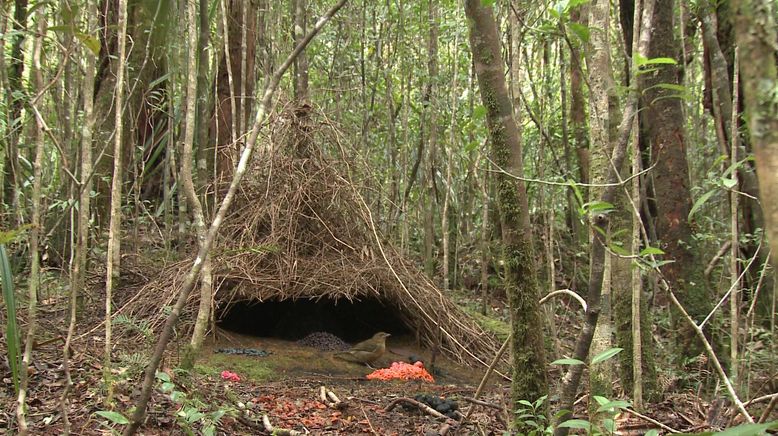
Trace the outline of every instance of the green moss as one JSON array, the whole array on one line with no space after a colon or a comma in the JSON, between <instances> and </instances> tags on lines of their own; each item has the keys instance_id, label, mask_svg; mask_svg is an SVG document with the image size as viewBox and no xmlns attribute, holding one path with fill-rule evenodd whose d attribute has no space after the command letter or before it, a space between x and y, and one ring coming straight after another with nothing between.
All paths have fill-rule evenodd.
<instances>
[{"instance_id":1,"label":"green moss","mask_svg":"<svg viewBox=\"0 0 778 436\"><path fill-rule=\"evenodd\" d=\"M503 341L510 335L510 327L509 323L500 319L481 314L478 309L464 305L463 309L485 330L493 334Z\"/></svg>"},{"instance_id":2,"label":"green moss","mask_svg":"<svg viewBox=\"0 0 778 436\"><path fill-rule=\"evenodd\" d=\"M254 357L220 354L211 354L208 356L202 356L195 366L195 371L204 375L219 375L223 370L228 370L239 374L242 378L253 381L266 381L272 379L276 373L271 362Z\"/></svg>"}]
</instances>

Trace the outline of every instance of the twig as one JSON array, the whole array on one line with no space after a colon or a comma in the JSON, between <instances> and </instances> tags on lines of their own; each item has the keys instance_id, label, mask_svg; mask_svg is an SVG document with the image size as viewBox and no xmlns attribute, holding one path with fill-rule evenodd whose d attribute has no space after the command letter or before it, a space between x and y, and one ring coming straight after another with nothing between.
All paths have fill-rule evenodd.
<instances>
[{"instance_id":1,"label":"twig","mask_svg":"<svg viewBox=\"0 0 778 436\"><path fill-rule=\"evenodd\" d=\"M365 411L364 407L360 405L361 410L365 419L366 420L371 431L374 435L377 435L378 434L375 430L370 419Z\"/></svg>"},{"instance_id":2,"label":"twig","mask_svg":"<svg viewBox=\"0 0 778 436\"><path fill-rule=\"evenodd\" d=\"M489 376L504 352L507 350L509 344L512 337L512 333L508 335L508 336L498 351L484 375L475 393L473 399L477 399L480 395L485 386ZM462 426L465 424L472 414L474 410L474 406L471 406L468 410L461 422Z\"/></svg>"},{"instance_id":3,"label":"twig","mask_svg":"<svg viewBox=\"0 0 778 436\"><path fill-rule=\"evenodd\" d=\"M285 429L277 428L273 427L271 423L267 414L263 414L262 419L263 424L266 431L274 435L283 436L301 436L305 434L295 430L289 429Z\"/></svg>"},{"instance_id":4,"label":"twig","mask_svg":"<svg viewBox=\"0 0 778 436\"><path fill-rule=\"evenodd\" d=\"M384 410L386 412L390 411L400 403L406 403L415 406L426 413L437 418L448 419L445 415L432 408L426 404L410 398L404 397L399 397L392 401Z\"/></svg>"},{"instance_id":5,"label":"twig","mask_svg":"<svg viewBox=\"0 0 778 436\"><path fill-rule=\"evenodd\" d=\"M639 413L631 409L623 408L624 411L646 421L653 424L658 426L663 429L671 433L680 433L680 431L674 429L664 424L645 415Z\"/></svg>"},{"instance_id":6,"label":"twig","mask_svg":"<svg viewBox=\"0 0 778 436\"><path fill-rule=\"evenodd\" d=\"M778 405L778 394L773 394L772 398L770 402L762 414L758 421L760 423L765 423L773 409Z\"/></svg>"},{"instance_id":7,"label":"twig","mask_svg":"<svg viewBox=\"0 0 778 436\"><path fill-rule=\"evenodd\" d=\"M739 411L749 423L754 423L753 419L747 411L739 398L714 351L710 343L707 339L701 327L698 326L679 301L665 279L663 277L662 281L675 306L677 307L687 321L692 327L701 341L710 360L713 364L719 377L721 382L724 384L731 399Z\"/></svg>"},{"instance_id":8,"label":"twig","mask_svg":"<svg viewBox=\"0 0 778 436\"><path fill-rule=\"evenodd\" d=\"M343 403L333 392L329 390L323 385L320 388L320 396L321 402L331 408L338 409L342 409L346 407L346 403Z\"/></svg>"},{"instance_id":9,"label":"twig","mask_svg":"<svg viewBox=\"0 0 778 436\"><path fill-rule=\"evenodd\" d=\"M503 407L501 406L486 402L485 401L470 397L462 397L462 399L468 402L486 407L487 407L502 411Z\"/></svg>"},{"instance_id":10,"label":"twig","mask_svg":"<svg viewBox=\"0 0 778 436\"><path fill-rule=\"evenodd\" d=\"M582 307L583 311L586 312L588 307L586 302L580 295L569 289L561 289L563 290L558 290L551 292L539 300L539 304L544 304L547 300L556 295L564 294L568 295L572 297L578 301Z\"/></svg>"}]
</instances>

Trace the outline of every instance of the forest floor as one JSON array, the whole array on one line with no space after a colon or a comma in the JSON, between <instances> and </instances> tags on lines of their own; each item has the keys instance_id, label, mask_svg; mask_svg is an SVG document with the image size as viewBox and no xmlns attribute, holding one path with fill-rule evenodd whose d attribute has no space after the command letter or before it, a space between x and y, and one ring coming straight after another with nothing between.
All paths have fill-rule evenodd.
<instances>
[{"instance_id":1,"label":"forest floor","mask_svg":"<svg viewBox=\"0 0 778 436\"><path fill-rule=\"evenodd\" d=\"M254 337L220 330L216 338L205 345L194 371L186 374L176 369L184 343L173 344L162 366L165 375L160 374L141 435L220 434L236 435L269 434L262 422L264 415L275 429L289 429L305 434L372 434L385 435L428 434L505 434L508 420L509 383L495 375L477 401L472 400L485 369L464 367L438 357L434 365L435 382L366 380L365 376L373 369L335 359L330 353L278 339ZM40 341L35 350L30 376L28 399L28 421L33 435L60 435L64 428L61 399L64 386L62 347L65 329L63 307L45 302L41 308ZM73 388L69 395L68 412L72 434L112 434L122 426L103 415L105 394L102 382L103 339L99 329L76 340L70 364ZM128 414L138 394L145 353L153 341L124 340L115 344L116 361L111 371L115 378L114 410ZM699 431L709 427L705 420L710 407L692 392L667 395L663 402L649 405L644 413L667 426L684 431ZM413 405L391 405L422 393L455 402L462 414L473 406L473 413L467 424L460 426L454 420L434 417ZM417 347L412 337L391 337L388 343L388 352L373 366L384 367L415 354L429 363L430 353ZM6 362L0 368L4 384L0 398L0 434L14 434L15 395ZM617 434L643 434L657 425L631 414L622 413L616 416ZM322 386L336 395L342 404L328 406L321 398ZM258 355L224 354L225 350L256 350ZM578 405L585 414L585 395Z\"/></svg>"}]
</instances>

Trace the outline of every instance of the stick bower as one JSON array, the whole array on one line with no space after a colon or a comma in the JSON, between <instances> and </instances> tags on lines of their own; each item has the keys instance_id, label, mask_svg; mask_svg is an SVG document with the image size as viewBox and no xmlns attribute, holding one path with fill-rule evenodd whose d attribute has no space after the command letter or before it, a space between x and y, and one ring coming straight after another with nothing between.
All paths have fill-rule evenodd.
<instances>
[{"instance_id":1,"label":"stick bower","mask_svg":"<svg viewBox=\"0 0 778 436\"><path fill-rule=\"evenodd\" d=\"M360 194L371 182L357 184L357 171L342 142L342 136L322 115L314 116L309 106L281 112L271 120L264 151L255 161L226 220L217 245L212 251L216 314L225 313L233 304L311 300L323 300L357 302L367 299L378 300L426 345L461 363L483 364L492 358L499 348L498 339L485 331L444 294L410 261L399 254L390 244L376 240L379 234ZM148 319L152 328L158 328L164 321L164 307L172 305L190 266L190 260L162 264L137 257L134 269L144 271L144 283L122 292L119 312L131 317ZM199 301L199 292L193 292L182 315L178 334L190 331Z\"/></svg>"}]
</instances>

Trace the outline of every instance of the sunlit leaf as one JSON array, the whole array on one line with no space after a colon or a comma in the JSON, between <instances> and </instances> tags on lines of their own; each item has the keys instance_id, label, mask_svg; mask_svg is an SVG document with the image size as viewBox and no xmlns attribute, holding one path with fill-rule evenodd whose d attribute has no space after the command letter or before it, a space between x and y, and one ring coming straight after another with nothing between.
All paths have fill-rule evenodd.
<instances>
[{"instance_id":1,"label":"sunlit leaf","mask_svg":"<svg viewBox=\"0 0 778 436\"><path fill-rule=\"evenodd\" d=\"M552 362L550 363L553 365L583 365L586 363L582 361L577 359L571 358L562 358L564 359L559 359Z\"/></svg>"},{"instance_id":2,"label":"sunlit leaf","mask_svg":"<svg viewBox=\"0 0 778 436\"><path fill-rule=\"evenodd\" d=\"M664 251L656 247L648 246L640 251L640 256L659 255L664 255L665 253Z\"/></svg>"},{"instance_id":3,"label":"sunlit leaf","mask_svg":"<svg viewBox=\"0 0 778 436\"><path fill-rule=\"evenodd\" d=\"M690 221L695 213L709 200L711 196L717 192L717 190L710 190L704 194L698 199L696 200L691 209L688 216L688 220Z\"/></svg>"},{"instance_id":4,"label":"sunlit leaf","mask_svg":"<svg viewBox=\"0 0 778 436\"><path fill-rule=\"evenodd\" d=\"M101 410L101 411L94 412L98 415L106 419L115 424L122 425L129 424L129 420L125 416L118 412L112 411L105 411Z\"/></svg>"},{"instance_id":5,"label":"sunlit leaf","mask_svg":"<svg viewBox=\"0 0 778 436\"><path fill-rule=\"evenodd\" d=\"M596 364L608 359L623 351L623 348L615 347L602 352L593 358L591 364Z\"/></svg>"},{"instance_id":6,"label":"sunlit leaf","mask_svg":"<svg viewBox=\"0 0 778 436\"><path fill-rule=\"evenodd\" d=\"M565 421L559 424L558 427L588 430L591 426L590 422L586 420L578 419L573 419Z\"/></svg>"}]
</instances>

